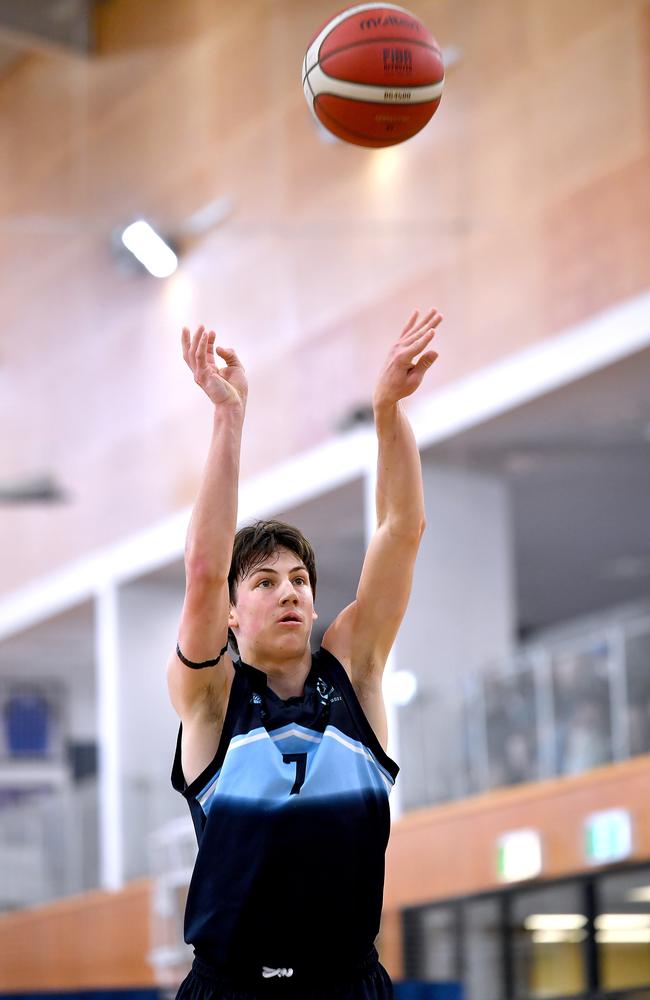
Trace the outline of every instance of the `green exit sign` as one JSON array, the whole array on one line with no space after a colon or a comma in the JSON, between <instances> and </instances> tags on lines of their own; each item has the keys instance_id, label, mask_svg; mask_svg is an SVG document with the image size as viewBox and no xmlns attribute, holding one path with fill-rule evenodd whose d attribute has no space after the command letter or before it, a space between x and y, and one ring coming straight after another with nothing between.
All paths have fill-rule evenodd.
<instances>
[{"instance_id":1,"label":"green exit sign","mask_svg":"<svg viewBox=\"0 0 650 1000\"><path fill-rule=\"evenodd\" d=\"M542 873L542 847L539 832L533 829L522 829L506 833L499 837L496 847L496 869L499 880L503 882L516 882L536 878Z\"/></svg>"},{"instance_id":2,"label":"green exit sign","mask_svg":"<svg viewBox=\"0 0 650 1000\"><path fill-rule=\"evenodd\" d=\"M614 809L591 814L585 821L584 831L585 856L589 862L599 864L615 862L628 858L632 852L632 825L630 813L622 809Z\"/></svg>"}]
</instances>

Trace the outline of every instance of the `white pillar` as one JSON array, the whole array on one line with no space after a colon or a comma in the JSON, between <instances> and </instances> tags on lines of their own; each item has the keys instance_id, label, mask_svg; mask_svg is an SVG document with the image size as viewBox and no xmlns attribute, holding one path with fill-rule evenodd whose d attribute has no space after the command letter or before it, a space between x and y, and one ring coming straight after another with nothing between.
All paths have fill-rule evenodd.
<instances>
[{"instance_id":1,"label":"white pillar","mask_svg":"<svg viewBox=\"0 0 650 1000\"><path fill-rule=\"evenodd\" d=\"M96 642L98 759L99 827L99 852L100 886L108 890L119 890L124 884L122 825L122 800L120 784L121 766L119 703L119 669L117 596L115 586L109 583L100 590L96 598Z\"/></svg>"},{"instance_id":2,"label":"white pillar","mask_svg":"<svg viewBox=\"0 0 650 1000\"><path fill-rule=\"evenodd\" d=\"M514 650L516 624L512 529L509 498L506 485L495 476L437 464L423 459L426 525L416 565L411 599L397 640L397 668L415 672L419 688L414 702L400 710L400 753L403 772L402 799L405 809L467 795L462 684L491 665L503 663Z\"/></svg>"},{"instance_id":3,"label":"white pillar","mask_svg":"<svg viewBox=\"0 0 650 1000\"><path fill-rule=\"evenodd\" d=\"M166 682L166 666L175 645L185 588L180 584L141 580L122 585L119 590L119 656L122 680L120 687L122 827L124 832L123 868L127 881L150 873L149 840L151 834L173 817L186 814L187 806L171 785L170 777L179 723L170 701Z\"/></svg>"}]
</instances>

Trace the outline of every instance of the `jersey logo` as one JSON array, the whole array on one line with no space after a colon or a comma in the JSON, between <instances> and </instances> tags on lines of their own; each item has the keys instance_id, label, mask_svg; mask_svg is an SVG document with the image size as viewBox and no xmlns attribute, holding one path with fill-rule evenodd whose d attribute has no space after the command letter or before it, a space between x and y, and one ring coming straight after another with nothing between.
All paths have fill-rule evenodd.
<instances>
[{"instance_id":1,"label":"jersey logo","mask_svg":"<svg viewBox=\"0 0 650 1000\"><path fill-rule=\"evenodd\" d=\"M251 704L261 704L262 700L259 694L258 695L257 693L252 696L251 700Z\"/></svg>"},{"instance_id":2,"label":"jersey logo","mask_svg":"<svg viewBox=\"0 0 650 1000\"><path fill-rule=\"evenodd\" d=\"M336 688L319 677L317 683L316 688L322 705L332 704L343 700L341 696L336 693Z\"/></svg>"},{"instance_id":3,"label":"jersey logo","mask_svg":"<svg viewBox=\"0 0 650 1000\"><path fill-rule=\"evenodd\" d=\"M264 978L270 978L274 976L283 977L289 977L293 975L293 969L289 968L279 968L275 969L267 967L263 967L262 973Z\"/></svg>"},{"instance_id":4,"label":"jersey logo","mask_svg":"<svg viewBox=\"0 0 650 1000\"><path fill-rule=\"evenodd\" d=\"M335 688L332 686L327 684L323 679L319 677L317 681L317 690L320 697L322 701L326 702L335 691Z\"/></svg>"}]
</instances>

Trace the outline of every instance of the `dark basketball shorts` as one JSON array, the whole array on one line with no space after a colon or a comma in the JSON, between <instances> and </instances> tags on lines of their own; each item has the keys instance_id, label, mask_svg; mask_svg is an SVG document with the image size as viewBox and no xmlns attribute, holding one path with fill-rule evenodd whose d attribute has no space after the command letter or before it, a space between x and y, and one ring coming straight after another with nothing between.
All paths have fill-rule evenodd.
<instances>
[{"instance_id":1,"label":"dark basketball shorts","mask_svg":"<svg viewBox=\"0 0 650 1000\"><path fill-rule=\"evenodd\" d=\"M331 976L331 958L324 949L322 966L319 970L307 972L287 969L267 970L267 978L261 978L259 985L240 983L219 974L206 963L196 956L191 970L181 984L175 1000L278 1000L283 997L289 1000L392 1000L394 993L389 975L379 962L375 947L355 969L344 974Z\"/></svg>"}]
</instances>

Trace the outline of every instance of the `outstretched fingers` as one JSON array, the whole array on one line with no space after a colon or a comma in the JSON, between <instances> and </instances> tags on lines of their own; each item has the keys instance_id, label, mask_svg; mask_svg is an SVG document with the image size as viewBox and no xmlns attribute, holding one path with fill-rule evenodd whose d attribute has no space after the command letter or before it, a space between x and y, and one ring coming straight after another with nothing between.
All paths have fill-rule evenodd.
<instances>
[{"instance_id":1,"label":"outstretched fingers","mask_svg":"<svg viewBox=\"0 0 650 1000\"><path fill-rule=\"evenodd\" d=\"M183 350L183 357L189 366L192 367L192 352L193 344L192 335L190 334L189 327L184 326L181 336L181 343Z\"/></svg>"},{"instance_id":2,"label":"outstretched fingers","mask_svg":"<svg viewBox=\"0 0 650 1000\"><path fill-rule=\"evenodd\" d=\"M214 352L214 342L217 335L212 331L208 332L204 330L198 345L196 358L199 366L202 370L210 369L215 367Z\"/></svg>"},{"instance_id":3,"label":"outstretched fingers","mask_svg":"<svg viewBox=\"0 0 650 1000\"><path fill-rule=\"evenodd\" d=\"M204 331L204 326L200 326L190 339L188 329L187 336L188 347L186 360L192 369L196 364L196 357L199 344Z\"/></svg>"},{"instance_id":4,"label":"outstretched fingers","mask_svg":"<svg viewBox=\"0 0 650 1000\"><path fill-rule=\"evenodd\" d=\"M406 336L413 328L417 320L418 314L419 316L418 310L415 310L409 319L407 323L403 329L400 335L400 339Z\"/></svg>"},{"instance_id":5,"label":"outstretched fingers","mask_svg":"<svg viewBox=\"0 0 650 1000\"><path fill-rule=\"evenodd\" d=\"M241 361L233 348L219 346L215 346L216 334L213 330L207 331L204 325L200 325L192 336L189 327L183 327L181 337L183 357L187 364L196 372L198 368L218 368L214 355L219 355L229 367L243 367Z\"/></svg>"},{"instance_id":6,"label":"outstretched fingers","mask_svg":"<svg viewBox=\"0 0 650 1000\"><path fill-rule=\"evenodd\" d=\"M435 308L430 309L418 322L418 310L413 313L404 329L396 346L408 352L409 356L413 356L424 348L431 338L433 332L444 318Z\"/></svg>"},{"instance_id":7,"label":"outstretched fingers","mask_svg":"<svg viewBox=\"0 0 650 1000\"><path fill-rule=\"evenodd\" d=\"M430 324L416 335L415 335L404 345L402 353L408 359L412 359L422 351L429 344L436 334L436 329L440 321Z\"/></svg>"},{"instance_id":8,"label":"outstretched fingers","mask_svg":"<svg viewBox=\"0 0 650 1000\"><path fill-rule=\"evenodd\" d=\"M435 330L429 329L421 334L418 338L404 347L400 353L400 360L403 365L410 367L414 364L414 360L429 344L432 340L435 334Z\"/></svg>"},{"instance_id":9,"label":"outstretched fingers","mask_svg":"<svg viewBox=\"0 0 650 1000\"><path fill-rule=\"evenodd\" d=\"M229 367L240 365L242 365L234 349L219 346L214 349L218 355L224 359Z\"/></svg>"},{"instance_id":10,"label":"outstretched fingers","mask_svg":"<svg viewBox=\"0 0 650 1000\"><path fill-rule=\"evenodd\" d=\"M195 353L195 360L197 369L201 369L205 367L206 363L206 353L207 337L206 332L204 329L198 340Z\"/></svg>"},{"instance_id":11,"label":"outstretched fingers","mask_svg":"<svg viewBox=\"0 0 650 1000\"><path fill-rule=\"evenodd\" d=\"M427 329L437 327L441 322L443 317L436 309L432 309L423 317L422 321L409 332L409 335L404 338L406 343L410 343L415 339L421 336Z\"/></svg>"}]
</instances>

